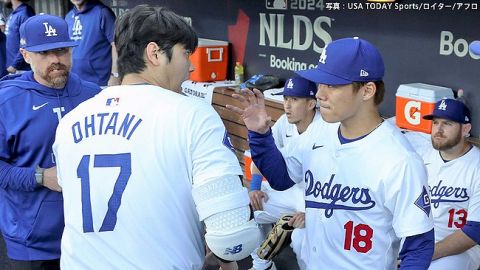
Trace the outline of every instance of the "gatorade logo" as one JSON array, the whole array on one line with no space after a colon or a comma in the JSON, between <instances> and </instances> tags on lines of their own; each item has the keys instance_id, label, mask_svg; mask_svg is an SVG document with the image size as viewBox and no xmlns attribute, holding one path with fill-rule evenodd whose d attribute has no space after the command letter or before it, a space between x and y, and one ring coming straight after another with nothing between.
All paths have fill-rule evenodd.
<instances>
[{"instance_id":1,"label":"gatorade logo","mask_svg":"<svg viewBox=\"0 0 480 270\"><path fill-rule=\"evenodd\" d=\"M421 116L420 112L421 106L421 102L412 100L408 102L407 102L404 108L404 116L406 120L406 121L412 125L419 125L421 120Z\"/></svg>"}]
</instances>

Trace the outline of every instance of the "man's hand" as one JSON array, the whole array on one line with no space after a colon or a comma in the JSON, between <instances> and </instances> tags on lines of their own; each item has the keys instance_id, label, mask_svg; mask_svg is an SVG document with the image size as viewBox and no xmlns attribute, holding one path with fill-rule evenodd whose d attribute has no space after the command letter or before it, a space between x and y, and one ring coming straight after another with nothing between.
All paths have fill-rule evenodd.
<instances>
[{"instance_id":1,"label":"man's hand","mask_svg":"<svg viewBox=\"0 0 480 270\"><path fill-rule=\"evenodd\" d=\"M250 130L262 134L264 134L268 132L270 125L271 117L268 116L265 106L263 94L257 88L252 91L249 89L242 89L242 94L232 94L232 97L239 101L244 108L242 109L238 107L231 105L227 104L226 107L230 110L239 114L242 118L248 130Z\"/></svg>"},{"instance_id":2,"label":"man's hand","mask_svg":"<svg viewBox=\"0 0 480 270\"><path fill-rule=\"evenodd\" d=\"M9 66L7 69L7 72L11 74L15 74L17 70L13 66Z\"/></svg>"},{"instance_id":3,"label":"man's hand","mask_svg":"<svg viewBox=\"0 0 480 270\"><path fill-rule=\"evenodd\" d=\"M49 189L55 191L60 192L63 190L62 189L58 184L57 172L56 167L52 167L52 168L45 169L43 175L43 186L47 187Z\"/></svg>"},{"instance_id":4,"label":"man's hand","mask_svg":"<svg viewBox=\"0 0 480 270\"><path fill-rule=\"evenodd\" d=\"M263 210L263 202L266 202L268 199L268 195L264 192L259 190L249 191L250 203L253 209L253 211L258 211Z\"/></svg>"},{"instance_id":5,"label":"man's hand","mask_svg":"<svg viewBox=\"0 0 480 270\"><path fill-rule=\"evenodd\" d=\"M292 218L288 221L288 225L291 226L295 228L305 228L305 213L303 212L298 212L294 214Z\"/></svg>"}]
</instances>

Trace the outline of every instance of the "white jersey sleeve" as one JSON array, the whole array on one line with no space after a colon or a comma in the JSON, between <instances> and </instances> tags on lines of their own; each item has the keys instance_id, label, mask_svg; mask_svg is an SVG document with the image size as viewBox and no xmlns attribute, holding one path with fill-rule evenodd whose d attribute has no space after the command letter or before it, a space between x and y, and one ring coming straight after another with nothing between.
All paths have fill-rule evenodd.
<instances>
[{"instance_id":1,"label":"white jersey sleeve","mask_svg":"<svg viewBox=\"0 0 480 270\"><path fill-rule=\"evenodd\" d=\"M467 221L471 221L480 222L480 148L473 146L472 152L476 153L477 158L472 158L471 162L472 166L471 167L473 171L472 177L472 181L470 186L471 188L471 198L468 207L468 214Z\"/></svg>"},{"instance_id":2,"label":"white jersey sleeve","mask_svg":"<svg viewBox=\"0 0 480 270\"><path fill-rule=\"evenodd\" d=\"M398 237L404 237L411 236L423 233L431 229L433 225L431 218L431 210L429 192L426 181L427 177L426 171L424 167L423 162L417 154L412 152L406 159L398 161L396 165L391 166L385 181L389 188L385 190L385 205L389 210L393 217L392 225Z\"/></svg>"}]
</instances>

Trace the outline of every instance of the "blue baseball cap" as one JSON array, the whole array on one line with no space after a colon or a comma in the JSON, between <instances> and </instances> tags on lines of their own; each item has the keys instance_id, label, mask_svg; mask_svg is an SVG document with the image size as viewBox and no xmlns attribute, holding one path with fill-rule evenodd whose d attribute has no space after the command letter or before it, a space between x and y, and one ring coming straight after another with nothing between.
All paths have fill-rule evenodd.
<instances>
[{"instance_id":1,"label":"blue baseball cap","mask_svg":"<svg viewBox=\"0 0 480 270\"><path fill-rule=\"evenodd\" d=\"M384 63L381 55L377 48L367 41L356 37L352 38L347 38L336 40L326 45L321 54L317 67L314 69L298 71L295 73L315 83L331 85L343 85L350 84L354 82L359 82L382 81L384 74Z\"/></svg>"},{"instance_id":2,"label":"blue baseball cap","mask_svg":"<svg viewBox=\"0 0 480 270\"><path fill-rule=\"evenodd\" d=\"M480 41L478 40L474 41L469 45L469 48L470 52L478 56L480 56Z\"/></svg>"},{"instance_id":3,"label":"blue baseball cap","mask_svg":"<svg viewBox=\"0 0 480 270\"><path fill-rule=\"evenodd\" d=\"M65 20L56 16L45 14L40 14L29 18L20 26L20 47L31 52L39 52L62 48L78 46L71 40L68 31L68 26Z\"/></svg>"},{"instance_id":4,"label":"blue baseball cap","mask_svg":"<svg viewBox=\"0 0 480 270\"><path fill-rule=\"evenodd\" d=\"M295 97L307 98L311 98L315 99L315 95L317 90L316 84L306 79L300 77L297 77L293 78L289 78L286 82L283 91L275 94L275 95L279 95Z\"/></svg>"},{"instance_id":5,"label":"blue baseball cap","mask_svg":"<svg viewBox=\"0 0 480 270\"><path fill-rule=\"evenodd\" d=\"M471 115L469 110L467 106L463 102L453 99L442 99L436 103L433 113L428 115L423 116L423 119L430 120L434 118L440 118L449 120L463 124L471 123Z\"/></svg>"}]
</instances>

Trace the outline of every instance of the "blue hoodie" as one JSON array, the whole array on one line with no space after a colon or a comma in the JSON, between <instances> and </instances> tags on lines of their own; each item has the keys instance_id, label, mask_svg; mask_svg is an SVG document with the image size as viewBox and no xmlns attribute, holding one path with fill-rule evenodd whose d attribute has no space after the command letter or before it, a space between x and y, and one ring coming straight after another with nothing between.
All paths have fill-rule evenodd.
<instances>
[{"instance_id":1,"label":"blue hoodie","mask_svg":"<svg viewBox=\"0 0 480 270\"><path fill-rule=\"evenodd\" d=\"M96 1L89 1L81 12L74 7L66 16L65 19L69 27L69 33L70 37L78 46L73 48L72 61L72 71L80 76L82 79L96 83L101 86L107 85L111 72L111 65L112 61L111 54L111 44L114 40L115 16L111 9L100 2Z\"/></svg>"},{"instance_id":2,"label":"blue hoodie","mask_svg":"<svg viewBox=\"0 0 480 270\"><path fill-rule=\"evenodd\" d=\"M51 190L37 184L34 175L35 169L37 165L43 168L49 168L55 166L52 148L59 119L82 102L92 97L101 90L97 85L79 79L77 75L70 73L66 86L62 89L55 89L47 87L36 82L31 71L22 74L6 76L0 82L0 228L3 234L7 249L7 254L11 259L20 260L45 260L56 259L60 257L60 242L64 225L62 194Z\"/></svg>"},{"instance_id":3,"label":"blue hoodie","mask_svg":"<svg viewBox=\"0 0 480 270\"><path fill-rule=\"evenodd\" d=\"M22 23L35 14L34 10L29 6L25 4L21 4L11 13L7 20L5 31L6 39L6 64L5 68L12 66L18 70L30 70L30 66L24 61L23 57L19 51L20 45L20 27Z\"/></svg>"}]
</instances>

